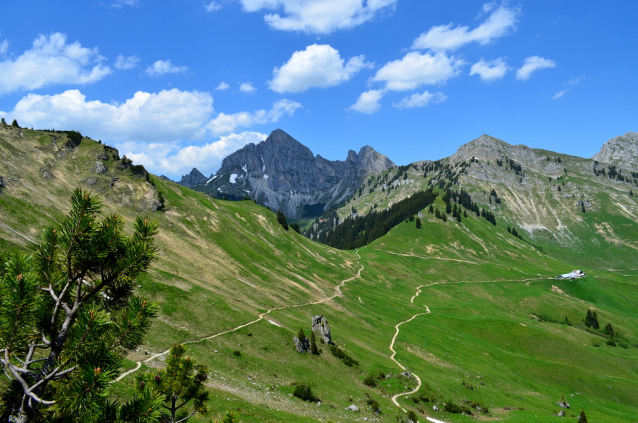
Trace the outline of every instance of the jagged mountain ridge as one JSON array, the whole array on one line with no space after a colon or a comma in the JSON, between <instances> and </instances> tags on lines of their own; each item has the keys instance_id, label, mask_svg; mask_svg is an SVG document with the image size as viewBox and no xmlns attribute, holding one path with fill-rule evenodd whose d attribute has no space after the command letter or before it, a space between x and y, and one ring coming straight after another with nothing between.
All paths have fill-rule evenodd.
<instances>
[{"instance_id":1,"label":"jagged mountain ridge","mask_svg":"<svg viewBox=\"0 0 638 423\"><path fill-rule=\"evenodd\" d=\"M434 185L455 190L464 189L480 207L493 212L499 225L514 227L531 242L549 248L553 248L601 263L627 254L634 255L638 248L632 233L638 225L638 201L634 191L638 192L638 174L627 167L621 167L608 156L599 157L599 161L518 145L512 145L488 135L484 135L458 148L452 156L436 161L419 161L406 166L400 166L370 177L361 186L355 195L330 218L315 222L307 233L314 239L351 215L353 208L360 215L383 210L419 191ZM637 157L625 148L624 163L629 163ZM632 138L625 134L623 143ZM491 195L493 189L499 197Z\"/></svg>"},{"instance_id":2,"label":"jagged mountain ridge","mask_svg":"<svg viewBox=\"0 0 638 423\"><path fill-rule=\"evenodd\" d=\"M205 192L215 197L225 196L237 198L248 196L274 209L281 210L288 216L297 217L316 215L337 204L354 192L368 175L386 170L394 166L392 161L369 146L364 146L358 153L350 150L345 161L325 159L319 155L315 156L310 149L280 129L276 129L265 141L255 144L249 144L225 158L219 171L203 182L198 171L193 178L194 169L185 181L189 182L197 178L201 183L192 186L194 190Z\"/></svg>"}]
</instances>

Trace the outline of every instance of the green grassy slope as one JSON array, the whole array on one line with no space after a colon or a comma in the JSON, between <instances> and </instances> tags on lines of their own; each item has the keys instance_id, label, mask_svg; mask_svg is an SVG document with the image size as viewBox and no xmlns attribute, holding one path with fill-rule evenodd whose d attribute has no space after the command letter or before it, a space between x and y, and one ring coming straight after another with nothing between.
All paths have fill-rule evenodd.
<instances>
[{"instance_id":1,"label":"green grassy slope","mask_svg":"<svg viewBox=\"0 0 638 423\"><path fill-rule=\"evenodd\" d=\"M280 228L273 213L248 201L222 202L156 177L137 178L128 170L119 170L114 159L107 160L108 175L92 174L97 156L105 147L87 138L76 148L55 152L51 135L41 132L0 128L0 175L12 178L0 195L0 251L27 248L28 240L36 239L42 226L60 218L67 211L69 192L78 185L103 195L106 211L121 213L128 221L140 213L148 213L160 223L160 256L150 273L138 281L139 291L160 304L160 315L148 335L144 347L131 356L122 370L163 366L163 355L157 355L176 342L189 342L190 354L210 368L211 414L215 419L225 410L237 410L242 422L299 422L376 420L389 423L402 413L390 397L416 388L417 380L399 375L403 371L391 358L390 344L401 322L394 346L397 361L422 379L421 391L443 408L444 401L479 401L490 409L490 415L479 414L480 419L518 422L550 420L562 394L572 405L568 415L585 409L591 421L633 422L638 401L637 272L631 260L623 267L616 262L586 269L591 276L573 282L548 279L576 266L566 252L544 247L546 254L513 236L504 228L470 216L461 223L443 222L425 213L421 230L413 222L401 223L385 236L358 251L337 251ZM313 314L324 314L330 323L334 341L359 362L359 367L348 367L330 354L326 344L320 357L296 353L291 337L303 326L309 336L310 320ZM606 346L604 336L586 331L581 321L589 307L596 309L603 326L610 321L628 348ZM445 421L469 421L475 418L431 410L433 405L402 396L396 399L404 408ZM310 383L322 404L304 402L292 396L293 382ZM132 374L113 385L117 395L126 396L132 391ZM382 371L389 375L372 388L362 384L366 374ZM383 413L377 417L366 403L366 393L379 402ZM164 199L165 211L149 212L160 193ZM44 165L51 165L52 178L42 177ZM353 403L361 409L357 414L344 409ZM99 180L91 186L85 183L93 176ZM590 252L574 252L576 259ZM121 178L110 187L112 177ZM572 325L563 324L566 315Z\"/></svg>"}]
</instances>

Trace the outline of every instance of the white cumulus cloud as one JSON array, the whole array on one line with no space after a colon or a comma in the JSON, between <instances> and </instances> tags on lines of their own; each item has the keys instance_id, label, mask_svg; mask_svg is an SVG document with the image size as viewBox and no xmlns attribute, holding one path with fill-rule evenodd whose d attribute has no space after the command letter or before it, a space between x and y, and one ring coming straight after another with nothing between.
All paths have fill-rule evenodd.
<instances>
[{"instance_id":1,"label":"white cumulus cloud","mask_svg":"<svg viewBox=\"0 0 638 423\"><path fill-rule=\"evenodd\" d=\"M502 58L497 59L493 61L485 61L482 57L481 60L473 65L472 64L470 75L479 75L482 80L488 83L503 78L509 69L509 67Z\"/></svg>"},{"instance_id":2,"label":"white cumulus cloud","mask_svg":"<svg viewBox=\"0 0 638 423\"><path fill-rule=\"evenodd\" d=\"M233 114L229 114L221 113L216 117L207 125L207 129L211 131L216 136L229 134L236 131L239 127L249 127L258 124L277 122L282 116L286 115L291 116L297 109L303 106L299 103L287 99L283 99L275 102L270 110L263 109L252 113L246 112L241 112Z\"/></svg>"},{"instance_id":3,"label":"white cumulus cloud","mask_svg":"<svg viewBox=\"0 0 638 423\"><path fill-rule=\"evenodd\" d=\"M445 83L447 80L459 74L461 68L466 62L453 56L447 56L444 52L422 54L418 52L410 52L401 59L393 61L388 63L378 70L372 80L378 82L385 82L387 89L395 91L403 91L416 89L423 85L437 85Z\"/></svg>"},{"instance_id":4,"label":"white cumulus cloud","mask_svg":"<svg viewBox=\"0 0 638 423\"><path fill-rule=\"evenodd\" d=\"M289 92L298 93L314 87L324 88L337 85L348 80L361 69L372 67L372 63L367 63L364 56L354 56L346 63L340 56L339 52L329 45L320 45L314 44L309 46L305 50L294 52L289 60L280 67L273 70L273 79L269 82L269 86L273 91L281 93Z\"/></svg>"},{"instance_id":5,"label":"white cumulus cloud","mask_svg":"<svg viewBox=\"0 0 638 423\"><path fill-rule=\"evenodd\" d=\"M122 55L118 55L118 56L114 65L116 69L122 70L126 70L131 69L137 66L138 61L139 63L139 59L136 55L126 57Z\"/></svg>"},{"instance_id":6,"label":"white cumulus cloud","mask_svg":"<svg viewBox=\"0 0 638 423\"><path fill-rule=\"evenodd\" d=\"M547 59L537 56L533 56L525 59L523 66L517 71L516 78L519 80L525 80L529 79L530 75L534 72L541 69L548 68L554 68L556 65L553 60Z\"/></svg>"},{"instance_id":7,"label":"white cumulus cloud","mask_svg":"<svg viewBox=\"0 0 638 423\"><path fill-rule=\"evenodd\" d=\"M356 103L350 106L349 110L353 110L362 113L371 114L377 112L380 108L380 101L385 93L383 90L371 90L361 94L358 99Z\"/></svg>"},{"instance_id":8,"label":"white cumulus cloud","mask_svg":"<svg viewBox=\"0 0 638 423\"><path fill-rule=\"evenodd\" d=\"M215 1L211 1L210 3L206 4L204 4L205 10L208 12L213 12L218 10L222 8L223 6Z\"/></svg>"},{"instance_id":9,"label":"white cumulus cloud","mask_svg":"<svg viewBox=\"0 0 638 423\"><path fill-rule=\"evenodd\" d=\"M183 91L172 89L156 93L136 92L133 97L120 104L111 104L98 101L87 101L85 96L78 90L70 90L54 95L44 95L30 94L20 99L10 114L22 124L39 128L74 129L96 138L122 142L131 141L159 142L164 141L204 139L205 127L213 111L213 100L209 93Z\"/></svg>"},{"instance_id":10,"label":"white cumulus cloud","mask_svg":"<svg viewBox=\"0 0 638 423\"><path fill-rule=\"evenodd\" d=\"M214 89L217 90L225 90L230 88L230 85L223 81Z\"/></svg>"},{"instance_id":11,"label":"white cumulus cloud","mask_svg":"<svg viewBox=\"0 0 638 423\"><path fill-rule=\"evenodd\" d=\"M32 90L53 84L89 84L100 80L111 73L111 69L107 66L101 65L105 58L99 55L97 48L83 48L78 41L71 44L66 44L66 35L58 32L49 36L39 35L35 40L31 49L14 59L8 59L0 62L0 95L21 90Z\"/></svg>"},{"instance_id":12,"label":"white cumulus cloud","mask_svg":"<svg viewBox=\"0 0 638 423\"><path fill-rule=\"evenodd\" d=\"M426 90L423 94L416 93L402 99L397 103L393 103L393 106L400 109L406 108L423 107L429 104L434 104L439 103L447 99L447 97L442 92L430 93Z\"/></svg>"},{"instance_id":13,"label":"white cumulus cloud","mask_svg":"<svg viewBox=\"0 0 638 423\"><path fill-rule=\"evenodd\" d=\"M241 92L248 93L252 93L257 90L252 84L248 83L242 83L239 88Z\"/></svg>"},{"instance_id":14,"label":"white cumulus cloud","mask_svg":"<svg viewBox=\"0 0 638 423\"><path fill-rule=\"evenodd\" d=\"M520 14L520 8L509 8L505 5L501 5L489 16L487 20L473 30L466 26L460 26L453 27L452 23L446 25L434 26L428 31L420 35L413 43L412 48L417 49L455 50L470 42L477 42L482 45L486 45L498 38L508 35L516 29L516 25ZM483 11L487 12L492 10L493 4L489 3L483 6Z\"/></svg>"},{"instance_id":15,"label":"white cumulus cloud","mask_svg":"<svg viewBox=\"0 0 638 423\"><path fill-rule=\"evenodd\" d=\"M262 10L283 11L282 16L278 13L272 13L265 15L265 21L271 28L287 31L298 31L316 34L327 34L339 29L348 29L362 24L387 11L393 11L396 6L398 0L266 0L240 0L244 10L248 12L254 12Z\"/></svg>"},{"instance_id":16,"label":"white cumulus cloud","mask_svg":"<svg viewBox=\"0 0 638 423\"><path fill-rule=\"evenodd\" d=\"M148 67L145 72L150 76L154 77L163 75L168 74L173 74L184 73L188 71L188 67L184 66L175 66L168 60L159 60L154 62L152 66Z\"/></svg>"},{"instance_id":17,"label":"white cumulus cloud","mask_svg":"<svg viewBox=\"0 0 638 423\"><path fill-rule=\"evenodd\" d=\"M221 165L223 158L250 143L258 143L266 139L268 135L257 132L243 132L220 137L220 139L206 144L182 146L174 143L156 143L141 145L134 143L124 143L117 146L121 154L125 154L136 163L141 163L152 173L165 175L177 179L186 174L194 167L201 171L204 175L208 175L216 171Z\"/></svg>"}]
</instances>

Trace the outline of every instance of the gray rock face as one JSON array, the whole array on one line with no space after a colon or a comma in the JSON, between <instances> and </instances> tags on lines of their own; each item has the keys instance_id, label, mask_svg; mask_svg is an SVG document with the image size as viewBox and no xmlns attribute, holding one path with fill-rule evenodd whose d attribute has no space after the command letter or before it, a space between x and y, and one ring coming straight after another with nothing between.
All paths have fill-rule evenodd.
<instances>
[{"instance_id":1,"label":"gray rock face","mask_svg":"<svg viewBox=\"0 0 638 423\"><path fill-rule=\"evenodd\" d=\"M310 348L310 342L308 338L306 337L302 340L301 341L298 337L294 337L293 340L296 349L298 353L306 353Z\"/></svg>"},{"instance_id":2,"label":"gray rock face","mask_svg":"<svg viewBox=\"0 0 638 423\"><path fill-rule=\"evenodd\" d=\"M592 159L604 163L614 164L620 167L634 170L638 170L638 133L634 132L628 132L623 135L615 137L609 140L602 146L601 150L592 157Z\"/></svg>"},{"instance_id":3,"label":"gray rock face","mask_svg":"<svg viewBox=\"0 0 638 423\"><path fill-rule=\"evenodd\" d=\"M3 188L5 188L5 182L3 177L1 175L0 177L0 193L1 193Z\"/></svg>"},{"instance_id":4,"label":"gray rock face","mask_svg":"<svg viewBox=\"0 0 638 423\"><path fill-rule=\"evenodd\" d=\"M197 185L205 183L208 179L200 172L194 167L189 174L182 176L181 180L176 183L186 187L191 188Z\"/></svg>"},{"instance_id":5,"label":"gray rock face","mask_svg":"<svg viewBox=\"0 0 638 423\"><path fill-rule=\"evenodd\" d=\"M97 162L96 160L94 172L97 174L105 174L108 172L108 168L106 166L103 162L98 160Z\"/></svg>"},{"instance_id":6,"label":"gray rock face","mask_svg":"<svg viewBox=\"0 0 638 423\"><path fill-rule=\"evenodd\" d=\"M324 342L328 344L333 344L331 336L330 327L328 323L326 318L322 315L314 315L312 318L312 331L323 339Z\"/></svg>"},{"instance_id":7,"label":"gray rock face","mask_svg":"<svg viewBox=\"0 0 638 423\"><path fill-rule=\"evenodd\" d=\"M314 206L313 210L318 216L324 210L339 202L358 188L363 179L372 173L377 173L392 167L394 163L371 147L365 146L359 152L349 151L345 161L330 161L318 155L315 157L309 149L283 131L279 129L272 132L266 140L257 144L249 144L224 159L220 169L212 180L202 182L203 185L195 188L215 196L229 194L239 198L248 194L262 204L268 205L274 210L282 210L287 216L296 217L309 216L309 209L304 210L304 206Z\"/></svg>"}]
</instances>

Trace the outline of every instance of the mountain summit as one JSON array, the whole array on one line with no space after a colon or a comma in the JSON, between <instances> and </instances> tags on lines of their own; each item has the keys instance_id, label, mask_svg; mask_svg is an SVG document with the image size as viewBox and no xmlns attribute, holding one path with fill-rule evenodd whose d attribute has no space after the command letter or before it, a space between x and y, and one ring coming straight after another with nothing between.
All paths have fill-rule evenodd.
<instances>
[{"instance_id":1,"label":"mountain summit","mask_svg":"<svg viewBox=\"0 0 638 423\"><path fill-rule=\"evenodd\" d=\"M202 181L192 188L217 196L240 197L247 195L276 210L282 210L288 216L296 217L320 215L323 210L338 203L353 192L369 174L381 172L395 165L392 161L369 146L364 146L358 153L350 150L345 161L332 161L313 154L311 150L282 130L277 128L265 141L255 144L251 143L225 158L219 171L211 179Z\"/></svg>"},{"instance_id":2,"label":"mountain summit","mask_svg":"<svg viewBox=\"0 0 638 423\"><path fill-rule=\"evenodd\" d=\"M602 146L601 150L592 157L593 160L596 160L602 163L607 163L634 170L638 170L638 133L634 132L628 132L623 135L615 137L609 140Z\"/></svg>"}]
</instances>

